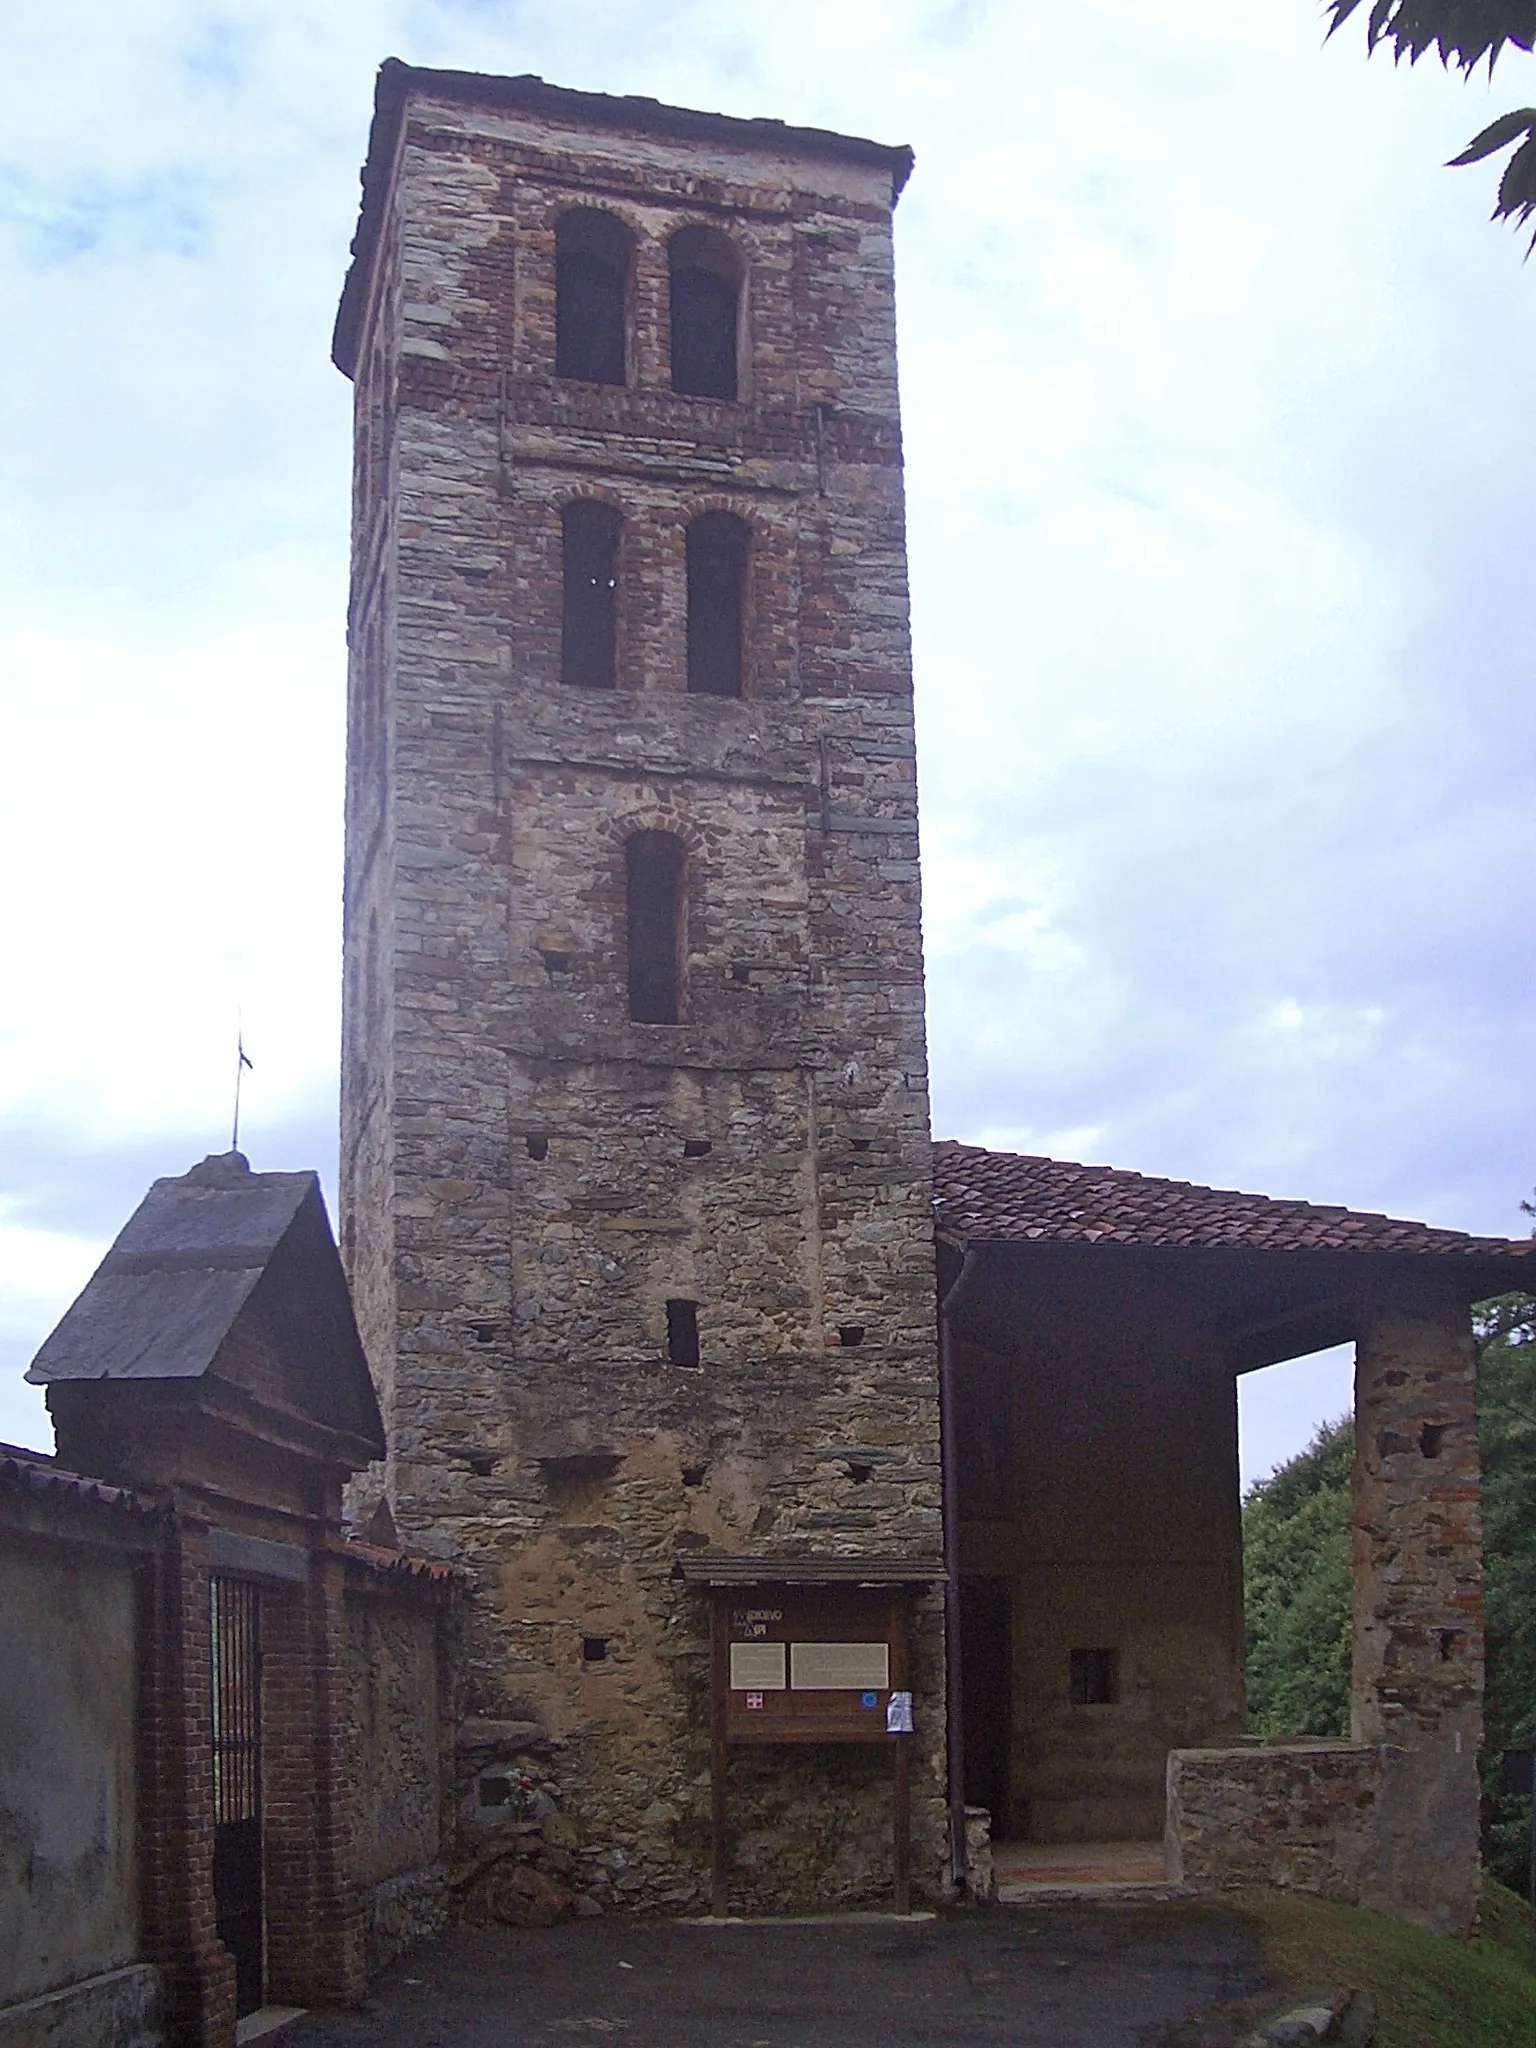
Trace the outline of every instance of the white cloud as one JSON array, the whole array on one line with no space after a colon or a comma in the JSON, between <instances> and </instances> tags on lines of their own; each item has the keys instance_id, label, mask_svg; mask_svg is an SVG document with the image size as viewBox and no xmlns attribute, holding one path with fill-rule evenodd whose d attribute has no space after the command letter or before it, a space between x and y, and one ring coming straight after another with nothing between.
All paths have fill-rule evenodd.
<instances>
[{"instance_id":1,"label":"white cloud","mask_svg":"<svg viewBox=\"0 0 1536 2048\"><path fill-rule=\"evenodd\" d=\"M70 0L11 24L0 198L0 294L10 310L0 391L0 708L8 997L0 1005L0 1110L84 1145L144 1141L163 1172L223 1140L235 1009L259 1060L252 1112L297 1140L333 1095L349 390L326 361L377 62L391 53L912 140L919 168L897 217L938 1124L953 1133L1511 1231L1536 1169L1531 997L1535 594L1527 570L1536 444L1536 302L1514 238L1486 225L1490 178L1439 168L1489 113L1529 92L1517 64L1482 86L1373 63L1293 0L1093 0L1067 12L1005 4L568 0L559 8L462 0L142 0L132 10ZM13 1297L15 1344L55 1312Z\"/></svg>"}]
</instances>

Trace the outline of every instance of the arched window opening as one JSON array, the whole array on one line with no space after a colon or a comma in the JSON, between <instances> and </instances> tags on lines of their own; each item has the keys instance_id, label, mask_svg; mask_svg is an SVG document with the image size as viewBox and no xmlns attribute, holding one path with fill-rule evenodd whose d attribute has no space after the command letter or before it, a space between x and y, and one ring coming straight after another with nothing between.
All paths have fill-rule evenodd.
<instances>
[{"instance_id":1,"label":"arched window opening","mask_svg":"<svg viewBox=\"0 0 1536 2048\"><path fill-rule=\"evenodd\" d=\"M671 375L674 392L733 400L738 396L739 317L744 268L739 251L727 237L707 228L692 227L679 230L669 243L670 278Z\"/></svg>"},{"instance_id":2,"label":"arched window opening","mask_svg":"<svg viewBox=\"0 0 1536 2048\"><path fill-rule=\"evenodd\" d=\"M672 1025L679 1021L682 889L685 853L682 843L670 833L646 830L631 837L626 845L626 880L629 1014L632 1021Z\"/></svg>"},{"instance_id":3,"label":"arched window opening","mask_svg":"<svg viewBox=\"0 0 1536 2048\"><path fill-rule=\"evenodd\" d=\"M592 500L578 500L567 505L562 511L563 573L563 602L561 656L561 681L581 687L612 690L616 685L616 645L617 577L622 517L615 509Z\"/></svg>"},{"instance_id":4,"label":"arched window opening","mask_svg":"<svg viewBox=\"0 0 1536 2048\"><path fill-rule=\"evenodd\" d=\"M727 697L742 696L746 577L750 535L745 522L728 513L704 513L687 527L687 687L690 692Z\"/></svg>"},{"instance_id":5,"label":"arched window opening","mask_svg":"<svg viewBox=\"0 0 1536 2048\"><path fill-rule=\"evenodd\" d=\"M556 227L556 374L561 377L614 385L626 383L626 322L633 239L626 227L609 213L583 207L563 214Z\"/></svg>"}]
</instances>

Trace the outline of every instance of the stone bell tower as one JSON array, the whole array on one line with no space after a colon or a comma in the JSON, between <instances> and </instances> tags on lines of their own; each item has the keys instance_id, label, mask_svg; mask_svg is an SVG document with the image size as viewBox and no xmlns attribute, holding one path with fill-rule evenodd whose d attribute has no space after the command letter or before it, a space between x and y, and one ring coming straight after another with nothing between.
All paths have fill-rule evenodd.
<instances>
[{"instance_id":1,"label":"stone bell tower","mask_svg":"<svg viewBox=\"0 0 1536 2048\"><path fill-rule=\"evenodd\" d=\"M939 1433L913 731L890 220L911 154L844 136L390 62L381 71L355 252L336 328L335 361L356 384L342 1137L344 1249L389 1436L383 1485L401 1537L470 1571L473 1707L547 1731L587 1875L630 1903L680 1904L702 1891L708 1664L703 1623L675 1568L687 1552L885 1558L940 1549ZM766 1902L879 1887L888 1767L847 1754L746 1774L743 1797L780 1844L746 1888ZM942 1818L943 1686L936 1603L919 1602L916 1650L918 1874L937 1869ZM829 1841L823 1811L835 1780L846 1823Z\"/></svg>"}]
</instances>

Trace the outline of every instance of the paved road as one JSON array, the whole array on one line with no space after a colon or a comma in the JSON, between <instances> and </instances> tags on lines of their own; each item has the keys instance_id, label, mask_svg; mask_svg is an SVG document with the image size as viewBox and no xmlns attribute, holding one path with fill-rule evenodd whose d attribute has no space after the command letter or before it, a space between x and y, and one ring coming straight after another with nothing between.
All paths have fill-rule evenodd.
<instances>
[{"instance_id":1,"label":"paved road","mask_svg":"<svg viewBox=\"0 0 1536 2048\"><path fill-rule=\"evenodd\" d=\"M687 2048L956 2048L1005 2043L1008 2048L1151 2048L1192 2011L1260 1992L1265 1983L1256 1941L1236 1915L1184 1906L1131 1908L1006 1908L915 1923L708 1926L581 1921L543 1932L459 1930L417 1949L377 1980L370 2010L304 2021L283 2037L283 2048ZM1181 2041L1232 2038L1198 2030Z\"/></svg>"}]
</instances>

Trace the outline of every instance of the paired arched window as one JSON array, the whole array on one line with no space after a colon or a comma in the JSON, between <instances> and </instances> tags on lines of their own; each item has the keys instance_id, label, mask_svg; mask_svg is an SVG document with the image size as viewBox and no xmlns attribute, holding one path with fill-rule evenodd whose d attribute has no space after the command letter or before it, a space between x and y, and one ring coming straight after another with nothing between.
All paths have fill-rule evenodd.
<instances>
[{"instance_id":1,"label":"paired arched window","mask_svg":"<svg viewBox=\"0 0 1536 2048\"><path fill-rule=\"evenodd\" d=\"M727 512L710 512L691 521L686 532L687 599L687 685L689 692L727 697L742 696L746 585L750 535L746 522Z\"/></svg>"},{"instance_id":2,"label":"paired arched window","mask_svg":"<svg viewBox=\"0 0 1536 2048\"><path fill-rule=\"evenodd\" d=\"M586 688L614 689L617 678L617 586L622 517L613 507L585 499L566 504L562 512L562 592L561 681Z\"/></svg>"},{"instance_id":3,"label":"paired arched window","mask_svg":"<svg viewBox=\"0 0 1536 2048\"><path fill-rule=\"evenodd\" d=\"M732 400L738 396L741 302L745 268L738 248L727 236L706 227L686 227L673 234L669 244L670 290L671 378L675 392Z\"/></svg>"},{"instance_id":4,"label":"paired arched window","mask_svg":"<svg viewBox=\"0 0 1536 2048\"><path fill-rule=\"evenodd\" d=\"M592 208L577 208L562 215L556 226L556 374L561 377L614 385L626 383L627 359L626 335L629 286L634 244L630 231L614 215Z\"/></svg>"},{"instance_id":5,"label":"paired arched window","mask_svg":"<svg viewBox=\"0 0 1536 2048\"><path fill-rule=\"evenodd\" d=\"M649 830L631 835L625 847L629 1016L633 1022L673 1025L680 1020L683 890L685 851L682 841L668 832Z\"/></svg>"}]
</instances>

